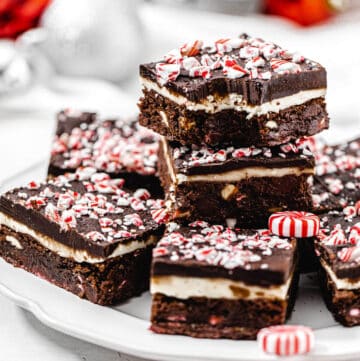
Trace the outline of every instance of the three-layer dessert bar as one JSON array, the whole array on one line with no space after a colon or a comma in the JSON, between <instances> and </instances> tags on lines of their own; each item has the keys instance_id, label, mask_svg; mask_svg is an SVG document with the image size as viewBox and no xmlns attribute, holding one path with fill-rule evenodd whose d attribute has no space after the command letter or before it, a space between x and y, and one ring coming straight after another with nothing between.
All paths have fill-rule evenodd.
<instances>
[{"instance_id":1,"label":"three-layer dessert bar","mask_svg":"<svg viewBox=\"0 0 360 361\"><path fill-rule=\"evenodd\" d=\"M9 191L0 197L0 256L13 265L24 269L60 287L92 302L104 305L116 303L139 294L148 288L151 251L163 232L163 227L161 223L166 215L162 210L163 200L150 199L150 193L145 189L139 189L134 192L123 189L124 179L111 179L106 173L96 173L96 169L88 167L79 169L76 173L59 176L45 183L30 182L27 186Z\"/></svg>"},{"instance_id":2,"label":"three-layer dessert bar","mask_svg":"<svg viewBox=\"0 0 360 361\"><path fill-rule=\"evenodd\" d=\"M170 223L168 231L153 251L151 282L152 303L151 328L155 333L180 334L194 337L209 338L254 339L261 328L284 323L291 310L295 297L297 286L297 247L295 239L278 237L270 234L269 230L248 230L232 229L220 224L209 224L203 221L197 221L186 226Z\"/></svg>"},{"instance_id":3,"label":"three-layer dessert bar","mask_svg":"<svg viewBox=\"0 0 360 361\"><path fill-rule=\"evenodd\" d=\"M320 280L325 300L329 309L337 321L346 326L351 326L360 325L360 201L354 204L346 207L341 211L333 211L326 214L321 217L321 233L315 243L315 247L321 263Z\"/></svg>"},{"instance_id":4,"label":"three-layer dessert bar","mask_svg":"<svg viewBox=\"0 0 360 361\"><path fill-rule=\"evenodd\" d=\"M179 143L166 141L163 137L160 142L159 163L159 175L166 193L167 203L173 219L195 220L200 219L212 222L221 222L227 219L236 219L237 225L247 228L267 227L267 218L271 213L283 210L303 210L311 209L312 204L310 178L314 171L314 157L307 147L300 144L291 143L271 148L263 148L249 147L237 148L233 147L183 146Z\"/></svg>"},{"instance_id":5,"label":"three-layer dessert bar","mask_svg":"<svg viewBox=\"0 0 360 361\"><path fill-rule=\"evenodd\" d=\"M171 140L178 141L184 144L206 144L210 145L227 144L246 146L272 146L282 144L301 137L313 135L329 127L325 101L326 85L326 71L320 64L305 58L297 53L286 50L273 43L244 34L237 38L217 40L213 43L206 44L199 40L186 44L166 54L163 60L141 65L140 72L143 95L139 103L141 113L139 119L141 124L152 129Z\"/></svg>"}]
</instances>

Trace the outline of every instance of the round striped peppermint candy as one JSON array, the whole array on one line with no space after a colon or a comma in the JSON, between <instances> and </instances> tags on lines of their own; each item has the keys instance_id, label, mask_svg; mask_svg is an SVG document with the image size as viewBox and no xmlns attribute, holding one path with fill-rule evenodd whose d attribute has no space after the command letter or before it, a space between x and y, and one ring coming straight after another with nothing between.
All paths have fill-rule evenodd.
<instances>
[{"instance_id":1,"label":"round striped peppermint candy","mask_svg":"<svg viewBox=\"0 0 360 361\"><path fill-rule=\"evenodd\" d=\"M312 329L304 326L286 325L281 325L277 326L271 326L267 328L261 329L257 336L258 343L264 352L281 356L287 356L304 354L310 352L314 345L314 334Z\"/></svg>"},{"instance_id":2,"label":"round striped peppermint candy","mask_svg":"<svg viewBox=\"0 0 360 361\"><path fill-rule=\"evenodd\" d=\"M320 223L319 217L311 213L300 211L287 211L283 212L279 212L272 214L269 218L269 228L272 233L279 236L303 238L316 236L319 233Z\"/></svg>"}]
</instances>

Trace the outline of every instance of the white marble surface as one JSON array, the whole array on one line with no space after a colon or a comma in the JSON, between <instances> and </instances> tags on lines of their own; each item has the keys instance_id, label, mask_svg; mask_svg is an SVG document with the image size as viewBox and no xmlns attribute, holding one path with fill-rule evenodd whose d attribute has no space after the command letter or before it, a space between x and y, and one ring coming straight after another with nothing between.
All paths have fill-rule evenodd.
<instances>
[{"instance_id":1,"label":"white marble surface","mask_svg":"<svg viewBox=\"0 0 360 361\"><path fill-rule=\"evenodd\" d=\"M297 29L286 23L258 17L252 18L241 18L221 15L216 17L202 13L156 9L147 6L141 9L141 15L148 44L143 58L135 61L140 62L161 56L168 49L176 46L183 41L194 37L213 38L228 34L235 35L243 31L274 40L291 48L298 49L305 54L322 62L328 69L329 87L328 99L330 115L332 119L332 129L324 135L333 141L339 141L360 134L360 107L357 88L360 81L360 53L357 36L360 32L360 14L350 14L337 19L333 24L304 30ZM22 170L48 158L50 142L54 125L54 112L63 107L74 107L83 109L98 110L103 114L135 113L139 91L136 74L128 83L123 85L127 95L116 86L95 80L55 79L50 88L38 85L28 93L9 98L0 98L0 182ZM1 360L71 360L105 361L122 360L136 360L114 352L103 349L61 334L42 325L28 313L18 308L0 296L0 332Z\"/></svg>"}]
</instances>

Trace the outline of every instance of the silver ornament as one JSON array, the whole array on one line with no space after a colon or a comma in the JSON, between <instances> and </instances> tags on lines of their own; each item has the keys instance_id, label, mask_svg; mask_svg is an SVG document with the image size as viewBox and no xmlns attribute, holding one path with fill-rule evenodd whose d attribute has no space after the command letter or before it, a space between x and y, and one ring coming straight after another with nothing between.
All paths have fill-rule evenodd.
<instances>
[{"instance_id":1,"label":"silver ornament","mask_svg":"<svg viewBox=\"0 0 360 361\"><path fill-rule=\"evenodd\" d=\"M6 40L1 40L0 43L0 95L8 94L12 94L19 91L23 91L27 89L30 85L33 77L31 69L29 64L27 60L23 54L17 49L14 42Z\"/></svg>"},{"instance_id":2,"label":"silver ornament","mask_svg":"<svg viewBox=\"0 0 360 361\"><path fill-rule=\"evenodd\" d=\"M37 40L28 42L28 47L36 48L37 52L45 55L56 70L61 74L72 76L84 76L95 77L116 82L124 79L133 71L135 71L140 50L142 46L141 33L141 28L136 11L136 1L130 0L54 0L42 16L40 24L41 29L32 30L22 37L22 43L26 45L28 38Z\"/></svg>"}]
</instances>

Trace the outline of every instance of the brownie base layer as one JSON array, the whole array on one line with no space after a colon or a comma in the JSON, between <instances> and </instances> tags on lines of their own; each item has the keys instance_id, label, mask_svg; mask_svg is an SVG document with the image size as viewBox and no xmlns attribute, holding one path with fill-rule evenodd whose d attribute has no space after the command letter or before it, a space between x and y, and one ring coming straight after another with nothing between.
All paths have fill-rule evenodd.
<instances>
[{"instance_id":1,"label":"brownie base layer","mask_svg":"<svg viewBox=\"0 0 360 361\"><path fill-rule=\"evenodd\" d=\"M163 197L164 193L162 188L158 177L154 175L143 175L136 173L121 172L119 173L108 173L110 177L114 179L123 178L125 181L126 187L131 190L136 190L139 188L144 188L150 191L151 195L154 197ZM63 169L50 164L48 169L48 173L47 178L49 180L55 177L62 175L66 173L73 173L77 169Z\"/></svg>"},{"instance_id":2,"label":"brownie base layer","mask_svg":"<svg viewBox=\"0 0 360 361\"><path fill-rule=\"evenodd\" d=\"M229 185L235 188L239 196L224 198L223 195L229 184L224 182L214 183L205 183L197 182L183 183L177 186L175 194L175 201L172 207L172 214L174 219L179 219L194 220L201 219L210 222L219 222L225 219L233 218L237 220L237 225L243 227L251 228L266 227L270 215L275 212L290 210L308 210L311 206L311 198L306 181L308 176L285 176L280 178L254 178L238 182L233 182Z\"/></svg>"},{"instance_id":3,"label":"brownie base layer","mask_svg":"<svg viewBox=\"0 0 360 361\"><path fill-rule=\"evenodd\" d=\"M160 146L159 159L159 170L160 178L170 205L170 212L173 219L187 221L194 221L200 219L210 222L222 222L226 219L231 218L237 219L237 226L248 228L267 228L268 217L275 212L287 210L308 210L312 208L311 188L308 183L308 175L304 174L299 176L291 175L280 177L254 177L236 182L184 182L174 186Z\"/></svg>"},{"instance_id":4,"label":"brownie base layer","mask_svg":"<svg viewBox=\"0 0 360 361\"><path fill-rule=\"evenodd\" d=\"M1 226L0 233L0 257L14 266L21 268L62 288L80 297L101 305L110 305L115 304L137 295L148 289L149 283L149 274L152 246L140 249L128 254L107 260L102 263L93 264L85 263L78 263L70 259L61 257L41 245L30 236L12 231L9 227ZM15 238L19 243L17 248L5 239L10 236Z\"/></svg>"},{"instance_id":5,"label":"brownie base layer","mask_svg":"<svg viewBox=\"0 0 360 361\"><path fill-rule=\"evenodd\" d=\"M343 325L348 327L360 325L360 289L350 290L338 290L336 286L324 269L320 266L319 273L319 278L320 284L324 299L328 309L332 314L335 320Z\"/></svg>"},{"instance_id":6,"label":"brownie base layer","mask_svg":"<svg viewBox=\"0 0 360 361\"><path fill-rule=\"evenodd\" d=\"M196 297L183 300L159 294L153 295L151 319L151 330L156 333L165 334L176 334L189 336L199 338L208 338L247 339L251 340L255 339L258 332L261 328L273 325L283 324L290 316L295 302L298 284L298 275L296 271L294 275L288 294L288 300L268 300L264 299L246 300L210 299L203 297Z\"/></svg>"},{"instance_id":7,"label":"brownie base layer","mask_svg":"<svg viewBox=\"0 0 360 361\"><path fill-rule=\"evenodd\" d=\"M324 98L317 98L300 105L290 107L277 113L272 112L247 119L248 113L244 111L240 112L232 109L220 111L212 114L204 111L190 111L183 105L178 104L152 90L144 90L144 96L139 102L140 112L139 123L149 128L171 140L179 141L183 144L206 144L210 145L225 144L230 144L242 146L275 146L301 137L314 135L329 127L329 123L325 102Z\"/></svg>"}]
</instances>

